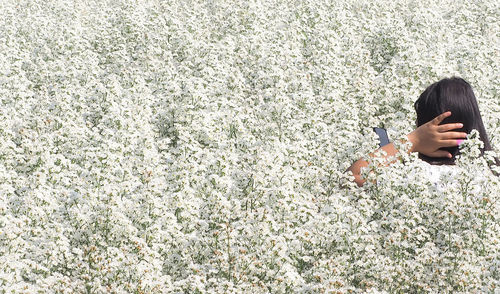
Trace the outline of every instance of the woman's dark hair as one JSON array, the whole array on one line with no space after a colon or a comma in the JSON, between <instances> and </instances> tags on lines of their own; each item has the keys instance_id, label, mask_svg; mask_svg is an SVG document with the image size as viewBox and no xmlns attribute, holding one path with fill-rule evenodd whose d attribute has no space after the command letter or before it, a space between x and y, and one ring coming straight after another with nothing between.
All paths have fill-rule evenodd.
<instances>
[{"instance_id":1,"label":"woman's dark hair","mask_svg":"<svg viewBox=\"0 0 500 294\"><path fill-rule=\"evenodd\" d=\"M481 151L481 155L484 155L484 151L492 150L480 113L478 106L477 101L471 86L463 78L453 77L443 79L429 86L420 96L414 105L417 116L417 127L422 125L433 119L437 116L447 111L451 111L451 115L443 120L441 124L456 123L462 123L464 127L452 131L465 132L469 134L473 129L477 130L484 145ZM452 147L440 148L452 153L452 158L433 158L419 153L419 158L431 164L435 164L440 165L444 164L451 165L455 164L456 157L460 152L458 147ZM498 158L496 160L498 165Z\"/></svg>"}]
</instances>

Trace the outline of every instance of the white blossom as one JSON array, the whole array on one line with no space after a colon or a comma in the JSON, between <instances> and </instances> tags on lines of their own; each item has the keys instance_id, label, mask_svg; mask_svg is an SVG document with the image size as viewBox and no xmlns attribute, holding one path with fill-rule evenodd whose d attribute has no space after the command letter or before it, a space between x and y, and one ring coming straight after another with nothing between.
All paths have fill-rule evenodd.
<instances>
[{"instance_id":1,"label":"white blossom","mask_svg":"<svg viewBox=\"0 0 500 294\"><path fill-rule=\"evenodd\" d=\"M498 33L500 16L497 1L298 1L90 1L29 1L5 0L0 5L0 255L0 289L7 293L361 293L425 292L494 293L500 291L500 211L498 169L494 164L500 142ZM463 144L456 166L435 169L406 151L411 145L397 142L416 127L413 103L429 83L454 75L464 77L474 88L493 150L481 154L482 143L474 131ZM379 146L373 127L385 127L401 155L390 167L384 159L369 159L370 166L362 172L368 183L359 189L346 169Z\"/></svg>"}]
</instances>

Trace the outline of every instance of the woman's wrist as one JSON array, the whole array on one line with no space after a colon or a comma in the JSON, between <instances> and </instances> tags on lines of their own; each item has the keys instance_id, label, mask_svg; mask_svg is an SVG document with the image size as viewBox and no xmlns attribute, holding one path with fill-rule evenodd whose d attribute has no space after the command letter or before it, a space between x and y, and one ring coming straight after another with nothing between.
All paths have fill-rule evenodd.
<instances>
[{"instance_id":1,"label":"woman's wrist","mask_svg":"<svg viewBox=\"0 0 500 294\"><path fill-rule=\"evenodd\" d=\"M411 146L409 150L408 149L408 153L417 152L419 152L416 150L417 142L417 137L414 132L410 132L406 137L407 140L411 142Z\"/></svg>"}]
</instances>

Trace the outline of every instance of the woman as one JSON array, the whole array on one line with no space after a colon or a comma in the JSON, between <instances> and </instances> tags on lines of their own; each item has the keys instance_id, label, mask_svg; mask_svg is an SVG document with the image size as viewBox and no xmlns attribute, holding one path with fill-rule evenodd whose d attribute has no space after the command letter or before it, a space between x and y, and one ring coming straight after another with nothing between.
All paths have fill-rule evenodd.
<instances>
[{"instance_id":1,"label":"woman","mask_svg":"<svg viewBox=\"0 0 500 294\"><path fill-rule=\"evenodd\" d=\"M481 118L476 98L470 85L461 78L454 77L449 79L444 79L429 86L420 96L414 105L417 116L417 128L406 136L412 144L409 152L419 152L419 158L433 165L454 165L456 157L459 153L459 146L470 132L474 129L478 131L484 146L480 153L492 149ZM360 169L369 165L365 160L359 159L347 170L353 173L356 183L360 186L364 185L365 180L361 178ZM392 143L379 148L387 153L387 157L394 156L399 152ZM372 152L370 156L375 156Z\"/></svg>"}]
</instances>

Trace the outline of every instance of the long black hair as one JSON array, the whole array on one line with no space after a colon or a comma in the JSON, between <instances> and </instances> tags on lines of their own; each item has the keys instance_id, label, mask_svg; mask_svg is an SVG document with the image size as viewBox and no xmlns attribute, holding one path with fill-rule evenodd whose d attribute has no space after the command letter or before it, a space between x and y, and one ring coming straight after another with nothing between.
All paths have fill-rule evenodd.
<instances>
[{"instance_id":1,"label":"long black hair","mask_svg":"<svg viewBox=\"0 0 500 294\"><path fill-rule=\"evenodd\" d=\"M429 86L420 96L418 100L413 104L417 115L417 127L422 125L433 119L437 116L447 111L451 111L451 115L443 120L441 124L456 123L462 123L464 127L452 131L456 131L470 133L474 128L479 132L480 140L485 144L481 150L481 155L484 155L484 151L492 150L480 113L475 95L470 84L463 79L456 77L443 79ZM458 145L457 147L443 147L442 150L446 150L452 154L452 158L435 158L419 153L419 158L431 164L440 165L444 164L451 165L455 164L456 156L460 153ZM496 159L497 164L500 162Z\"/></svg>"}]
</instances>

